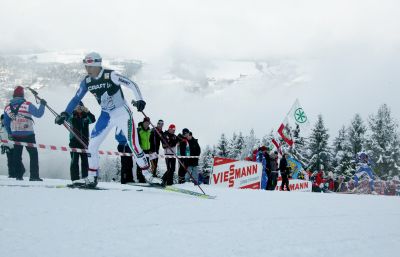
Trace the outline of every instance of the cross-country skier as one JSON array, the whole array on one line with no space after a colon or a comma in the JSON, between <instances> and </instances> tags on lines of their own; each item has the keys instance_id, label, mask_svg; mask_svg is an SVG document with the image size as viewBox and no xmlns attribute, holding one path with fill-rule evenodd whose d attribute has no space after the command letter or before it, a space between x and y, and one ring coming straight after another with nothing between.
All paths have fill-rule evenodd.
<instances>
[{"instance_id":1,"label":"cross-country skier","mask_svg":"<svg viewBox=\"0 0 400 257\"><path fill-rule=\"evenodd\" d=\"M364 153L360 153L358 157L359 159L358 169L354 176L355 184L356 189L358 185L358 181L363 175L367 174L369 178L369 183L371 192L374 192L374 179L373 172L370 166L371 164L371 162L369 160L368 155Z\"/></svg>"},{"instance_id":2,"label":"cross-country skier","mask_svg":"<svg viewBox=\"0 0 400 257\"><path fill-rule=\"evenodd\" d=\"M89 164L89 169L88 176L85 180L86 186L90 188L96 187L99 173L99 158L98 151L101 144L112 128L116 127L116 134L123 133L128 140L128 144L135 156L136 161L138 165L143 171L146 181L150 183L161 183L161 180L153 177L149 170L149 164L140 146L134 120L130 108L125 100L121 85L125 86L132 90L135 96L136 100L135 106L139 112L143 111L146 104L136 83L112 70L102 68L102 57L97 52L91 52L84 57L83 62L88 75L81 81L78 91L69 103L64 111L56 118L55 122L60 125L70 116L74 109L82 99L88 91L94 95L98 103L101 107L101 113L95 126L91 133L91 137L88 148Z\"/></svg>"}]
</instances>

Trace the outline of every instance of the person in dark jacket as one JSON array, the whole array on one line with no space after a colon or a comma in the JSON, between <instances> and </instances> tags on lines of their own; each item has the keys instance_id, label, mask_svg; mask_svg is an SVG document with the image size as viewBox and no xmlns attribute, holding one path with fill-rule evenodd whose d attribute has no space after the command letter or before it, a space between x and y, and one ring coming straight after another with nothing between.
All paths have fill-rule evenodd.
<instances>
[{"instance_id":1,"label":"person in dark jacket","mask_svg":"<svg viewBox=\"0 0 400 257\"><path fill-rule=\"evenodd\" d=\"M69 119L70 124L71 124L74 131L82 140L87 146L89 142L89 124L96 122L95 116L87 109L81 101L73 112L72 116ZM88 175L88 157L87 153L71 152L70 155L71 155L70 172L72 183L85 183L82 181L80 181L80 178L85 179ZM74 135L70 134L70 139L69 146L72 148L85 149L85 147ZM79 159L81 159L81 178L79 175Z\"/></svg>"},{"instance_id":2,"label":"person in dark jacket","mask_svg":"<svg viewBox=\"0 0 400 257\"><path fill-rule=\"evenodd\" d=\"M267 190L275 190L276 184L277 186L278 170L279 170L278 163L278 152L276 151L270 155L271 171L270 179L268 181Z\"/></svg>"},{"instance_id":3,"label":"person in dark jacket","mask_svg":"<svg viewBox=\"0 0 400 257\"><path fill-rule=\"evenodd\" d=\"M163 130L164 121L160 119L158 122L156 127L151 130L150 137L150 154L151 158L150 163L151 161L152 172L154 177L157 177L158 159L159 150L160 148L162 139L161 138L163 133L162 128Z\"/></svg>"},{"instance_id":4,"label":"person in dark jacket","mask_svg":"<svg viewBox=\"0 0 400 257\"><path fill-rule=\"evenodd\" d=\"M193 182L196 186L199 182L199 173L198 168L199 162L199 158L190 158L188 159L187 160L187 171L185 175L185 181L190 181L191 177L189 173L190 172L195 180ZM197 139L193 138L192 132L189 132L189 134L187 138L189 144L190 152L190 156L200 156L201 152L201 149Z\"/></svg>"},{"instance_id":5,"label":"person in dark jacket","mask_svg":"<svg viewBox=\"0 0 400 257\"><path fill-rule=\"evenodd\" d=\"M269 190L267 189L270 188L271 180L272 166L272 158L270 156L270 150L267 146L266 148L266 152L265 150L264 154L266 162L266 171L267 181L266 185L265 190Z\"/></svg>"},{"instance_id":6,"label":"person in dark jacket","mask_svg":"<svg viewBox=\"0 0 400 257\"><path fill-rule=\"evenodd\" d=\"M289 185L289 181L288 178L290 170L288 168L287 158L287 154L285 152L282 157L280 161L279 167L280 173L281 171L282 183L280 189L282 191L284 191L284 187L286 186L286 190L289 191L290 191Z\"/></svg>"},{"instance_id":7,"label":"person in dark jacket","mask_svg":"<svg viewBox=\"0 0 400 257\"><path fill-rule=\"evenodd\" d=\"M4 123L11 140L27 143L36 143L35 133L33 127L34 124L32 116L38 118L43 116L45 110L46 100L41 99L39 108L37 108L30 102L25 100L24 95L24 88L21 86L17 86L14 91L13 98L10 102L10 104L6 106L5 110ZM23 145L15 145L13 153L12 162L14 166L14 170L17 180L23 180L23 175L25 171L22 161L22 157ZM39 176L39 165L37 148L33 147L26 147L30 157L30 181L43 181Z\"/></svg>"},{"instance_id":8,"label":"person in dark jacket","mask_svg":"<svg viewBox=\"0 0 400 257\"><path fill-rule=\"evenodd\" d=\"M182 132L183 133L178 135L179 142L178 155L181 156L190 156L190 149L188 140L189 132L190 132L187 128L183 128ZM178 174L179 179L179 183L185 183L185 176L187 171L188 163L188 159L186 158L180 158Z\"/></svg>"},{"instance_id":9,"label":"person in dark jacket","mask_svg":"<svg viewBox=\"0 0 400 257\"><path fill-rule=\"evenodd\" d=\"M164 132L163 136L167 144L163 143L162 145L165 150L166 162L167 170L162 177L163 185L172 185L173 183L173 177L175 172L176 166L176 159L173 157L176 152L176 147L179 142L178 138L175 134L176 126L173 124L171 124L168 129L168 130ZM172 157L170 158L167 157Z\"/></svg>"},{"instance_id":10,"label":"person in dark jacket","mask_svg":"<svg viewBox=\"0 0 400 257\"><path fill-rule=\"evenodd\" d=\"M121 177L121 184L131 183L135 182L133 176L133 160L132 156L122 156L121 154L121 173L120 171ZM118 142L118 152L131 154L132 152L128 144L128 142L122 131L120 133L115 135L115 138Z\"/></svg>"}]
</instances>

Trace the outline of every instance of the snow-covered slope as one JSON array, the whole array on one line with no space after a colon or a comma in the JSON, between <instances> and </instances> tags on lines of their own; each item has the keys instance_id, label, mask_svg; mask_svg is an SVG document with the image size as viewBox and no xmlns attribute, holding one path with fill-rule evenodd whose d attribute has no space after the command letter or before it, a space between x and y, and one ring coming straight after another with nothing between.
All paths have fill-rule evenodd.
<instances>
[{"instance_id":1,"label":"snow-covered slope","mask_svg":"<svg viewBox=\"0 0 400 257\"><path fill-rule=\"evenodd\" d=\"M129 191L114 190L96 191L34 187L0 187L0 242L1 256L14 257L29 256L33 257L56 256L60 257L83 256L87 257L116 256L152 256L156 257L167 256L211 256L307 256L353 256L395 256L399 255L400 225L400 198L368 195L350 195L262 191L223 189L204 186L205 191L218 197L214 200L200 199L185 195L148 188L138 193L133 187L107 183L100 183L101 187L133 189ZM68 181L56 180L45 180L45 182L18 182L23 184L42 185L64 184ZM19 183L1 176L0 185L18 184ZM181 186L185 188L196 190L194 186L186 184Z\"/></svg>"}]
</instances>

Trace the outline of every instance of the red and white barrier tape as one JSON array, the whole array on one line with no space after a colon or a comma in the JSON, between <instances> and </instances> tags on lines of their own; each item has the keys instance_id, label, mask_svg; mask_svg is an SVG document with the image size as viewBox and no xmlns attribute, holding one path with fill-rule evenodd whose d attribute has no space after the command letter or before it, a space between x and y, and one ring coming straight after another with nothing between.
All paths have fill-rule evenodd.
<instances>
[{"instance_id":1,"label":"red and white barrier tape","mask_svg":"<svg viewBox=\"0 0 400 257\"><path fill-rule=\"evenodd\" d=\"M53 151L73 152L82 153L88 153L88 150L84 149L77 148L73 148L62 146L60 147L52 145L37 144L31 143L20 142L16 141L6 140L1 139L3 140L0 140L1 143L18 145L37 148L40 149L45 149ZM101 155L116 156L136 156L132 153L124 153L112 151L108 151L100 150L97 152ZM154 159L158 157L165 158L175 158L175 156L174 155L170 155L156 154L154 153L149 155L150 159ZM201 156L179 156L179 158L198 158Z\"/></svg>"}]
</instances>

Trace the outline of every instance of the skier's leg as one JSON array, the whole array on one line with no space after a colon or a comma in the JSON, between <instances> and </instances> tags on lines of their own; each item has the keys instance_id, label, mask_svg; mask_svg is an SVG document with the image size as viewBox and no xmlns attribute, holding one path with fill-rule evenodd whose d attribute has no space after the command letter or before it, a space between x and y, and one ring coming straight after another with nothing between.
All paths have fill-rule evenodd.
<instances>
[{"instance_id":1,"label":"skier's leg","mask_svg":"<svg viewBox=\"0 0 400 257\"><path fill-rule=\"evenodd\" d=\"M87 178L87 182L93 186L97 185L97 180L99 165L99 156L98 152L100 145L106 137L109 132L113 126L112 125L110 120L110 116L107 112L102 112L94 128L91 133L91 138L88 147L88 155L89 169Z\"/></svg>"},{"instance_id":2,"label":"skier's leg","mask_svg":"<svg viewBox=\"0 0 400 257\"><path fill-rule=\"evenodd\" d=\"M88 175L88 166L89 168L88 161L88 157L86 153L81 153L79 154L81 158L81 172L82 178L86 178Z\"/></svg>"}]
</instances>

